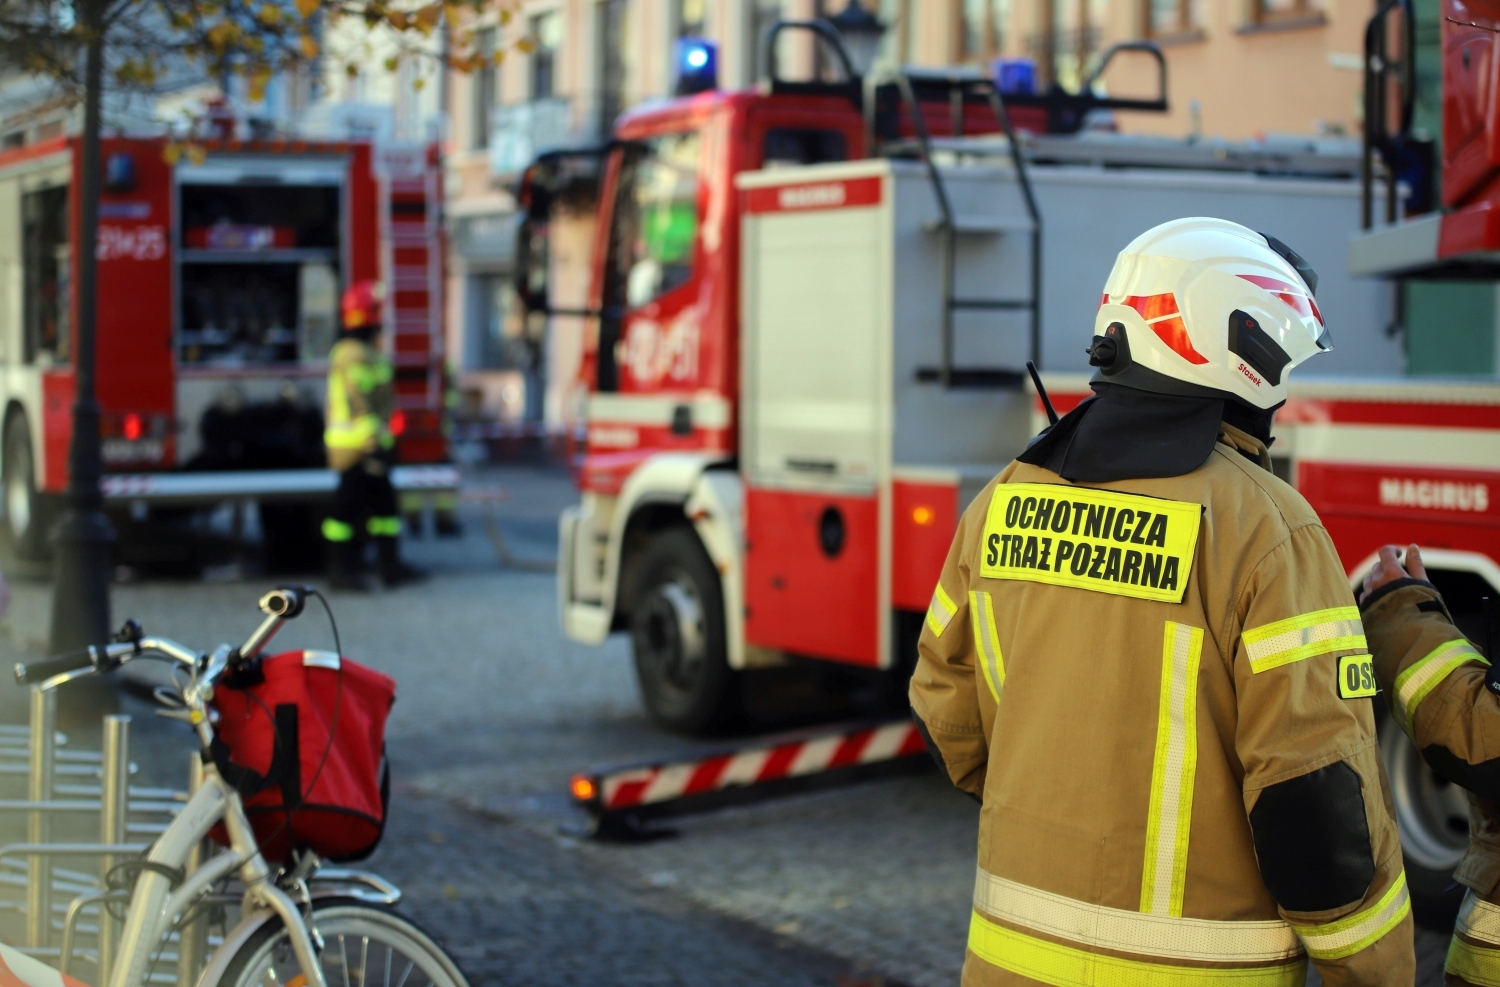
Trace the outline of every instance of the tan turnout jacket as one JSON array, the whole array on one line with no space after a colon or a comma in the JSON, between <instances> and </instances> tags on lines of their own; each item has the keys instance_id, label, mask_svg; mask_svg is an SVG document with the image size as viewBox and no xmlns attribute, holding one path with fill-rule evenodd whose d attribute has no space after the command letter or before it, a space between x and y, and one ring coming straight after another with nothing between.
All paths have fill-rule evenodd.
<instances>
[{"instance_id":1,"label":"tan turnout jacket","mask_svg":"<svg viewBox=\"0 0 1500 987\"><path fill-rule=\"evenodd\" d=\"M1371 669L1359 616L1333 544L1304 498L1239 451L1269 462L1262 444L1226 424L1207 463L1185 476L1074 486L1046 469L1012 462L964 513L927 616L909 698L955 784L982 799L977 878L963 983L968 987L1011 984L1277 987L1302 983L1309 955L1328 985L1413 983L1412 930L1399 841L1377 759Z\"/></svg>"},{"instance_id":2,"label":"tan turnout jacket","mask_svg":"<svg viewBox=\"0 0 1500 987\"><path fill-rule=\"evenodd\" d=\"M1469 791L1470 846L1453 877L1467 889L1447 958L1446 969L1452 983L1500 984L1500 831L1500 699L1485 686L1487 662L1454 625L1437 589L1424 581L1400 580L1367 595L1361 602L1379 684L1394 717L1436 771Z\"/></svg>"}]
</instances>

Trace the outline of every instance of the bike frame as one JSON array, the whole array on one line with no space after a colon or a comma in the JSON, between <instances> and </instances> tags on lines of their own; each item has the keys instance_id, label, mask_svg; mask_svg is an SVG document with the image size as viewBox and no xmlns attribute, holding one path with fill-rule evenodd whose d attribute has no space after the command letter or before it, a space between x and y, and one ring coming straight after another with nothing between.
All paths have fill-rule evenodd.
<instances>
[{"instance_id":1,"label":"bike frame","mask_svg":"<svg viewBox=\"0 0 1500 987\"><path fill-rule=\"evenodd\" d=\"M130 901L118 958L108 980L108 987L139 987L144 983L153 952L175 922L213 884L237 870L245 889L241 912L248 918L255 915L257 926L268 910L282 919L308 987L327 987L308 924L292 897L274 884L272 871L261 855L238 793L223 781L213 763L205 763L203 783L182 811L152 847L146 861L174 870L183 867L190 855L218 822L225 823L231 846L188 875L174 893L168 875L156 870L144 870L138 879ZM208 987L213 981L207 979L218 964L210 961L199 984ZM229 948L236 938L231 936L220 950Z\"/></svg>"},{"instance_id":2,"label":"bike frame","mask_svg":"<svg viewBox=\"0 0 1500 987\"><path fill-rule=\"evenodd\" d=\"M296 590L284 587L262 597L259 608L268 615L238 650L224 644L207 656L168 639L141 636L138 627L130 640L88 650L90 665L53 675L39 686L45 692L75 679L112 670L138 657L164 657L187 670L190 682L181 690L182 705L169 715L188 721L196 730L203 755L202 783L164 833L152 845L145 859L152 866L141 871L131 895L119 952L104 987L143 987L154 952L178 919L217 882L237 871L244 888L241 924L212 957L198 980L199 987L213 987L227 959L252 930L274 915L282 920L307 987L328 987L315 946L322 944L311 922L311 892L305 875L300 883L308 913L305 917L291 897L275 883L276 876L262 855L238 792L224 781L208 754L214 737L208 703L218 678L244 657L256 655L285 621L301 611L302 600ZM229 848L187 873L174 892L169 875L179 873L212 828L222 821L229 835ZM16 667L18 679L24 681L28 671L24 665Z\"/></svg>"}]
</instances>

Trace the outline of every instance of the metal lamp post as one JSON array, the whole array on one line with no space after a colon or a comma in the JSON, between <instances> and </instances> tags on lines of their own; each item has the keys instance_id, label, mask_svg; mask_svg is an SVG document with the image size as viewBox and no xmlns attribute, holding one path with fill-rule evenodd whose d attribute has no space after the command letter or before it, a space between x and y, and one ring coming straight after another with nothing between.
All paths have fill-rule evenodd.
<instances>
[{"instance_id":1,"label":"metal lamp post","mask_svg":"<svg viewBox=\"0 0 1500 987\"><path fill-rule=\"evenodd\" d=\"M828 20L838 33L857 73L861 76L868 76L874 64L885 29L883 24L857 0L849 0L844 10Z\"/></svg>"},{"instance_id":2,"label":"metal lamp post","mask_svg":"<svg viewBox=\"0 0 1500 987\"><path fill-rule=\"evenodd\" d=\"M100 408L97 400L95 346L97 269L96 248L101 176L101 100L103 65L104 0L87 0L78 7L88 31L85 61L84 114L82 137L78 239L75 249L77 284L76 350L74 360L76 389L65 514L54 530L55 568L50 647L54 654L109 640L113 531L103 508L101 480Z\"/></svg>"}]
</instances>

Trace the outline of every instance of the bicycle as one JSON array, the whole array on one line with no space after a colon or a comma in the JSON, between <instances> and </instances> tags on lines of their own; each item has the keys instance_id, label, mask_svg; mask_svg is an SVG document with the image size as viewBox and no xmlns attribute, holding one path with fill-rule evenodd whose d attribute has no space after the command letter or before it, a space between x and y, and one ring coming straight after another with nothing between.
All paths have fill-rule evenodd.
<instances>
[{"instance_id":1,"label":"bicycle","mask_svg":"<svg viewBox=\"0 0 1500 987\"><path fill-rule=\"evenodd\" d=\"M113 644L15 666L16 681L49 690L84 676L109 673L136 659L166 660L187 673L179 689L158 689L155 696L171 715L192 724L204 754L202 784L136 867L139 873L129 899L119 953L104 987L143 987L156 951L179 922L215 888L235 876L244 887L239 924L227 932L196 981L199 987L329 987L330 982L372 987L469 987L459 968L425 932L387 907L399 898L399 891L374 875L342 868L318 870L322 863L311 853L296 857L292 866L275 868L263 857L239 792L222 778L210 754L215 736L209 706L217 682L260 653L282 625L302 612L309 589L281 586L258 601L265 618L239 649L224 645L205 655L169 639L144 636L138 624L128 622ZM223 823L230 846L185 873L183 868L214 827Z\"/></svg>"}]
</instances>

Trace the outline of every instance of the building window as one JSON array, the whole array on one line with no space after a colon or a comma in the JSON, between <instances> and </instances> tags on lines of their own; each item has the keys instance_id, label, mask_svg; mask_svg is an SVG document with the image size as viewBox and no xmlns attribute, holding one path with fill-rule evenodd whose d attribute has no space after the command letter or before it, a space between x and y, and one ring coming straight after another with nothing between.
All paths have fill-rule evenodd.
<instances>
[{"instance_id":1,"label":"building window","mask_svg":"<svg viewBox=\"0 0 1500 987\"><path fill-rule=\"evenodd\" d=\"M1202 22L1201 0L1145 0L1144 6L1145 14L1142 34L1150 38L1164 38L1189 34L1201 30Z\"/></svg>"},{"instance_id":2,"label":"building window","mask_svg":"<svg viewBox=\"0 0 1500 987\"><path fill-rule=\"evenodd\" d=\"M1028 48L1038 63L1041 86L1058 83L1068 90L1076 90L1081 84L1099 47L1106 12L1104 0L1038 0L1038 20L1043 30L1029 39Z\"/></svg>"},{"instance_id":3,"label":"building window","mask_svg":"<svg viewBox=\"0 0 1500 987\"><path fill-rule=\"evenodd\" d=\"M471 76L472 93L471 98L472 117L470 129L472 150L482 150L488 148L493 112L496 103L498 79L494 61L496 46L496 28L488 27L479 31L476 41L477 52L483 57L483 63Z\"/></svg>"},{"instance_id":4,"label":"building window","mask_svg":"<svg viewBox=\"0 0 1500 987\"><path fill-rule=\"evenodd\" d=\"M471 303L469 329L466 341L463 364L466 370L524 369L530 356L522 329L523 321L519 307L515 302L513 286L509 277L496 273L485 273L470 276Z\"/></svg>"},{"instance_id":5,"label":"building window","mask_svg":"<svg viewBox=\"0 0 1500 987\"><path fill-rule=\"evenodd\" d=\"M1260 24L1284 20L1292 20L1313 17L1321 14L1321 4L1313 0L1252 0L1251 5L1253 21Z\"/></svg>"},{"instance_id":6,"label":"building window","mask_svg":"<svg viewBox=\"0 0 1500 987\"><path fill-rule=\"evenodd\" d=\"M536 45L530 56L530 98L534 100L545 99L554 95L556 81L555 76L557 55L562 39L562 17L559 11L554 10L533 16L530 20L530 35Z\"/></svg>"},{"instance_id":7,"label":"building window","mask_svg":"<svg viewBox=\"0 0 1500 987\"><path fill-rule=\"evenodd\" d=\"M986 61L1003 53L1005 32L1008 25L1010 6L1009 0L961 0L961 40L960 49L962 58L967 61Z\"/></svg>"}]
</instances>

